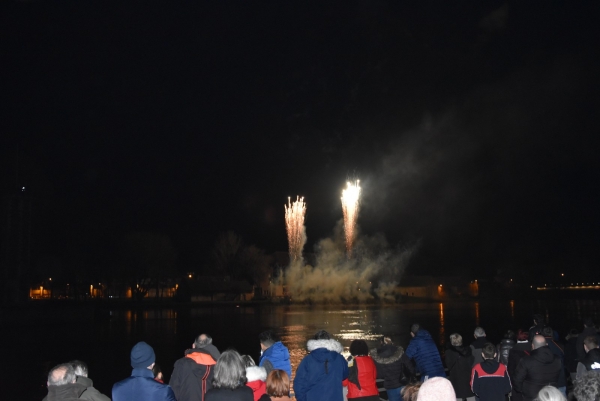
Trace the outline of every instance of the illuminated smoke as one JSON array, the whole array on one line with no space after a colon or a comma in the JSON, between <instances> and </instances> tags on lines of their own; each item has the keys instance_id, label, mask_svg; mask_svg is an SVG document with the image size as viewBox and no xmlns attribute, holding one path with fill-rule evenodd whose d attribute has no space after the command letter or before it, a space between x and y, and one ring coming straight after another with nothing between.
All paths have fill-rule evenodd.
<instances>
[{"instance_id":1,"label":"illuminated smoke","mask_svg":"<svg viewBox=\"0 0 600 401\"><path fill-rule=\"evenodd\" d=\"M351 258L352 254L352 250L355 238L356 225L358 214L360 193L361 189L359 185L359 179L353 184L348 181L346 189L342 191L342 195L341 199L344 219L344 224L347 258Z\"/></svg>"},{"instance_id":2,"label":"illuminated smoke","mask_svg":"<svg viewBox=\"0 0 600 401\"><path fill-rule=\"evenodd\" d=\"M302 257L302 250L306 239L304 221L306 210L306 205L303 197L299 198L298 196L296 201L292 203L288 196L288 204L284 205L285 209L285 217L289 248L290 263L300 261Z\"/></svg>"}]
</instances>

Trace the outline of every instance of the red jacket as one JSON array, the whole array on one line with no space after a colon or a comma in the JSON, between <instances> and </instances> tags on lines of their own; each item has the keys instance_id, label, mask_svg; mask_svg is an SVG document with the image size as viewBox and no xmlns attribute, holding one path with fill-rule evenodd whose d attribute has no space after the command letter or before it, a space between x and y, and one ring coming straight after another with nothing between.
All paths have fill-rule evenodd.
<instances>
[{"instance_id":1,"label":"red jacket","mask_svg":"<svg viewBox=\"0 0 600 401\"><path fill-rule=\"evenodd\" d=\"M375 364L370 356L358 356L354 358L354 367L350 367L350 371L357 367L358 373L358 382L360 383L361 389L359 389L357 385L353 383L348 379L343 380L343 385L348 387L348 392L347 399L370 396L378 396L379 393L376 381L377 374Z\"/></svg>"}]
</instances>

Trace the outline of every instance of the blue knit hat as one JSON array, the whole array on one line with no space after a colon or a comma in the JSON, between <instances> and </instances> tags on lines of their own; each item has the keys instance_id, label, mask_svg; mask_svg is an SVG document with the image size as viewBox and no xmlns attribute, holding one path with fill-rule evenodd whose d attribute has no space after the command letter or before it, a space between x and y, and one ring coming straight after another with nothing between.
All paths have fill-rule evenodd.
<instances>
[{"instance_id":1,"label":"blue knit hat","mask_svg":"<svg viewBox=\"0 0 600 401\"><path fill-rule=\"evenodd\" d=\"M131 364L133 368L148 368L151 364L155 362L155 354L152 347L146 343L142 341L137 343L132 349L131 354Z\"/></svg>"}]
</instances>

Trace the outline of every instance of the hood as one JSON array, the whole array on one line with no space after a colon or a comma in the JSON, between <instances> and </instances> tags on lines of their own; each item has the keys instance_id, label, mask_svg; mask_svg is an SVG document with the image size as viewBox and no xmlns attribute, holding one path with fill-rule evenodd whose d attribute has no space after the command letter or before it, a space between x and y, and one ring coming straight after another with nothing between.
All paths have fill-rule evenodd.
<instances>
[{"instance_id":1,"label":"hood","mask_svg":"<svg viewBox=\"0 0 600 401\"><path fill-rule=\"evenodd\" d=\"M289 359L289 352L287 348L281 343L283 342L278 341L266 350L265 349L264 355L274 359L281 360L285 360Z\"/></svg>"},{"instance_id":2,"label":"hood","mask_svg":"<svg viewBox=\"0 0 600 401\"><path fill-rule=\"evenodd\" d=\"M377 363L384 364L391 364L397 361L401 358L404 353L404 348L396 346L392 344L387 344L377 349L372 349L369 354Z\"/></svg>"},{"instance_id":3,"label":"hood","mask_svg":"<svg viewBox=\"0 0 600 401\"><path fill-rule=\"evenodd\" d=\"M415 334L415 338L418 339L429 340L433 340L430 334L427 330L423 329L421 329Z\"/></svg>"},{"instance_id":4,"label":"hood","mask_svg":"<svg viewBox=\"0 0 600 401\"><path fill-rule=\"evenodd\" d=\"M550 348L547 346L543 346L541 347L531 351L531 357L543 364L549 364L553 362L555 358L555 356L552 352Z\"/></svg>"},{"instance_id":5,"label":"hood","mask_svg":"<svg viewBox=\"0 0 600 401\"><path fill-rule=\"evenodd\" d=\"M184 352L186 356L191 353L202 353L210 355L216 362L220 358L220 353L216 347L212 344L209 344L201 348L196 348L188 349Z\"/></svg>"},{"instance_id":6,"label":"hood","mask_svg":"<svg viewBox=\"0 0 600 401\"><path fill-rule=\"evenodd\" d=\"M491 374L495 373L498 369L500 364L499 362L493 359L487 359L482 362L481 363L481 367L486 373Z\"/></svg>"},{"instance_id":7,"label":"hood","mask_svg":"<svg viewBox=\"0 0 600 401\"><path fill-rule=\"evenodd\" d=\"M83 392L88 388L82 384L76 382L64 385L54 386L48 386L48 392L47 401L59 401L65 399L76 399L80 397Z\"/></svg>"},{"instance_id":8,"label":"hood","mask_svg":"<svg viewBox=\"0 0 600 401\"><path fill-rule=\"evenodd\" d=\"M465 345L457 346L449 345L447 350L452 350L458 353L460 356L467 357L472 355L472 350L470 346L463 346Z\"/></svg>"},{"instance_id":9,"label":"hood","mask_svg":"<svg viewBox=\"0 0 600 401\"><path fill-rule=\"evenodd\" d=\"M192 349L186 351L185 357L191 359L196 363L200 365L216 365L216 359L211 355L204 349Z\"/></svg>"},{"instance_id":10,"label":"hood","mask_svg":"<svg viewBox=\"0 0 600 401\"><path fill-rule=\"evenodd\" d=\"M246 367L246 372L247 382L251 382L259 380L265 382L267 378L267 373L265 368L264 367L256 366L248 366L250 367Z\"/></svg>"},{"instance_id":11,"label":"hood","mask_svg":"<svg viewBox=\"0 0 600 401\"><path fill-rule=\"evenodd\" d=\"M87 388L88 387L93 387L93 382L90 378L82 376L77 376L76 383L79 383L83 385Z\"/></svg>"},{"instance_id":12,"label":"hood","mask_svg":"<svg viewBox=\"0 0 600 401\"><path fill-rule=\"evenodd\" d=\"M335 340L331 339L327 340L313 340L315 339L307 341L307 350L311 353L319 349L323 349L341 354L343 352L343 348L341 344Z\"/></svg>"},{"instance_id":13,"label":"hood","mask_svg":"<svg viewBox=\"0 0 600 401\"><path fill-rule=\"evenodd\" d=\"M480 349L488 342L489 342L486 337L478 337L471 345L472 347L476 349Z\"/></svg>"}]
</instances>

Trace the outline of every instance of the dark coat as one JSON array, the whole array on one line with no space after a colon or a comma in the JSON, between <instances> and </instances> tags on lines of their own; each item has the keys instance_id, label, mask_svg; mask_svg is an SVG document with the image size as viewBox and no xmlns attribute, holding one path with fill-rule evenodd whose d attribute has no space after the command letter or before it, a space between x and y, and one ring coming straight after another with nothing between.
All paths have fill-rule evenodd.
<instances>
[{"instance_id":1,"label":"dark coat","mask_svg":"<svg viewBox=\"0 0 600 401\"><path fill-rule=\"evenodd\" d=\"M482 351L483 346L488 342L489 342L485 336L483 337L478 337L470 346L472 350L473 356L474 357L473 366L474 366L479 363L483 362Z\"/></svg>"},{"instance_id":2,"label":"dark coat","mask_svg":"<svg viewBox=\"0 0 600 401\"><path fill-rule=\"evenodd\" d=\"M169 385L162 384L155 380L152 371L146 368L134 368L130 377L114 384L112 391L112 401L176 401L175 395Z\"/></svg>"},{"instance_id":3,"label":"dark coat","mask_svg":"<svg viewBox=\"0 0 600 401\"><path fill-rule=\"evenodd\" d=\"M169 383L173 390L178 401L203 401L207 391L212 388L212 383L216 361L219 357L220 353L211 343L205 347L201 348L195 348L186 350L185 357L181 358L175 362L174 369Z\"/></svg>"},{"instance_id":4,"label":"dark coat","mask_svg":"<svg viewBox=\"0 0 600 401\"><path fill-rule=\"evenodd\" d=\"M591 349L587 354L585 359L582 362L588 372L589 371L599 369L600 369L600 348L594 348L596 349Z\"/></svg>"},{"instance_id":5,"label":"dark coat","mask_svg":"<svg viewBox=\"0 0 600 401\"><path fill-rule=\"evenodd\" d=\"M297 369L293 384L295 395L297 401L343 401L343 395L342 381L348 377L348 363L341 354L343 348L340 343L332 339L328 340L309 340L307 344L307 348L310 353L304 357Z\"/></svg>"},{"instance_id":6,"label":"dark coat","mask_svg":"<svg viewBox=\"0 0 600 401\"><path fill-rule=\"evenodd\" d=\"M510 393L512 389L511 382L506 369L505 365L493 359L488 359L472 368L472 373L471 384L473 392L476 393L479 399L487 401L504 401L506 394Z\"/></svg>"},{"instance_id":7,"label":"dark coat","mask_svg":"<svg viewBox=\"0 0 600 401\"><path fill-rule=\"evenodd\" d=\"M517 367L513 380L513 385L515 389L523 394L525 400L532 400L536 398L540 389L547 385L557 386L558 379L561 368L561 363L559 358L554 355L548 346L543 346L531 351L530 356L522 358Z\"/></svg>"},{"instance_id":8,"label":"dark coat","mask_svg":"<svg viewBox=\"0 0 600 401\"><path fill-rule=\"evenodd\" d=\"M259 362L259 366L265 366L268 375L272 369L276 369L285 370L291 380L292 375L291 370L290 355L287 347L280 342L276 342L264 351L261 357ZM271 366L267 366L270 365L264 363L268 361Z\"/></svg>"},{"instance_id":9,"label":"dark coat","mask_svg":"<svg viewBox=\"0 0 600 401\"><path fill-rule=\"evenodd\" d=\"M91 401L110 401L109 397L101 393L93 387L93 381L87 377L77 376L77 380L76 383L81 384L87 388L80 394L79 399ZM42 401L48 401L47 395Z\"/></svg>"},{"instance_id":10,"label":"dark coat","mask_svg":"<svg viewBox=\"0 0 600 401\"><path fill-rule=\"evenodd\" d=\"M557 383L557 387L566 387L566 378L564 356L564 345L554 340L553 337L545 337L547 342L548 346L555 356L557 356L561 361L561 370L559 374L558 382Z\"/></svg>"},{"instance_id":11,"label":"dark coat","mask_svg":"<svg viewBox=\"0 0 600 401\"><path fill-rule=\"evenodd\" d=\"M251 388L245 385L244 385L232 390L225 388L213 388L207 392L205 397L206 401L254 401L254 397L253 392Z\"/></svg>"},{"instance_id":12,"label":"dark coat","mask_svg":"<svg viewBox=\"0 0 600 401\"><path fill-rule=\"evenodd\" d=\"M429 378L438 376L442 377L446 377L444 369L438 349L431 336L427 330L420 329L412 339L406 350L406 355L415 361L416 367L421 375L421 380L424 380L425 376L428 376Z\"/></svg>"},{"instance_id":13,"label":"dark coat","mask_svg":"<svg viewBox=\"0 0 600 401\"><path fill-rule=\"evenodd\" d=\"M590 336L594 336L599 339L598 333L594 327L585 327L583 331L578 335L577 340L577 355L579 363L585 359L586 353L584 347L584 341L586 337Z\"/></svg>"},{"instance_id":14,"label":"dark coat","mask_svg":"<svg viewBox=\"0 0 600 401\"><path fill-rule=\"evenodd\" d=\"M578 335L569 337L565 346L565 365L569 372L575 373L577 369L578 360L577 351L577 343Z\"/></svg>"},{"instance_id":15,"label":"dark coat","mask_svg":"<svg viewBox=\"0 0 600 401\"><path fill-rule=\"evenodd\" d=\"M514 347L516 343L514 340L504 338L497 346L497 360L502 363L506 366L508 366L508 362L510 350Z\"/></svg>"},{"instance_id":16,"label":"dark coat","mask_svg":"<svg viewBox=\"0 0 600 401\"><path fill-rule=\"evenodd\" d=\"M404 352L404 348L390 344L386 344L379 348L370 351L370 355L373 359L377 372L377 379L384 379L384 388L389 389L396 389L409 383L415 377L415 370L414 365Z\"/></svg>"},{"instance_id":17,"label":"dark coat","mask_svg":"<svg viewBox=\"0 0 600 401\"><path fill-rule=\"evenodd\" d=\"M449 377L448 377L453 387L456 394L456 398L466 398L473 397L474 395L471 389L470 382L474 356L473 358L471 346L455 346L449 345L445 353L445 362L448 369Z\"/></svg>"},{"instance_id":18,"label":"dark coat","mask_svg":"<svg viewBox=\"0 0 600 401\"><path fill-rule=\"evenodd\" d=\"M49 401L70 401L79 400L82 393L86 391L86 386L80 383L71 383L63 385L55 386L48 386L48 394L46 398Z\"/></svg>"}]
</instances>

